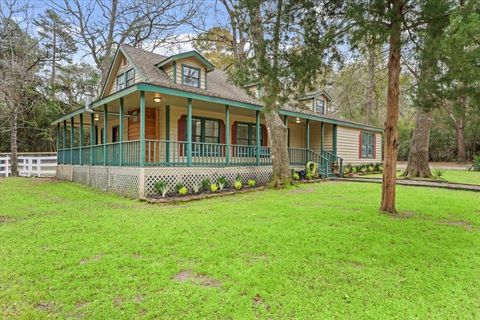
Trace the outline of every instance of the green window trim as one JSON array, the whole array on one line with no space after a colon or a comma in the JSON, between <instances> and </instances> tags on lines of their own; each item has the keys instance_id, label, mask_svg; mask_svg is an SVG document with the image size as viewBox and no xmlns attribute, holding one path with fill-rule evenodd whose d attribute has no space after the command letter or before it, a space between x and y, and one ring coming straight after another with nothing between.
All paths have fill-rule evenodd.
<instances>
[{"instance_id":1,"label":"green window trim","mask_svg":"<svg viewBox=\"0 0 480 320\"><path fill-rule=\"evenodd\" d=\"M256 144L256 123L244 122L236 122L237 128L237 135L236 139L237 145L244 145L255 146ZM241 126L246 126L248 127L247 132L248 137L246 138L238 136L240 132L239 127ZM263 146L263 124L261 124L260 127L260 145ZM242 140L247 140L247 144L240 143L238 142Z\"/></svg>"},{"instance_id":2,"label":"green window trim","mask_svg":"<svg viewBox=\"0 0 480 320\"><path fill-rule=\"evenodd\" d=\"M201 86L201 69L196 67L191 66L186 64L182 64L181 66L182 76L182 84L188 86L200 88ZM194 77L185 74L186 69L190 69L198 72L198 77ZM186 78L190 78L197 81L197 85L193 85L186 82Z\"/></svg>"},{"instance_id":3,"label":"green window trim","mask_svg":"<svg viewBox=\"0 0 480 320\"><path fill-rule=\"evenodd\" d=\"M217 122L218 129L217 130L217 136L208 136L210 138L216 138L218 142L207 142L210 143L220 143L221 135L221 121L223 120L213 118L196 116L192 116L192 123L193 125L193 121L200 121L200 135L196 135L192 127L192 142L195 143L208 143L205 141L207 136L206 134L206 122L209 121L213 121ZM194 137L200 137L200 141L194 141ZM187 121L187 117L186 116L185 121Z\"/></svg>"},{"instance_id":4,"label":"green window trim","mask_svg":"<svg viewBox=\"0 0 480 320\"><path fill-rule=\"evenodd\" d=\"M375 159L375 134L371 132L367 132L363 131L361 132L360 151L360 158L365 159Z\"/></svg>"}]
</instances>

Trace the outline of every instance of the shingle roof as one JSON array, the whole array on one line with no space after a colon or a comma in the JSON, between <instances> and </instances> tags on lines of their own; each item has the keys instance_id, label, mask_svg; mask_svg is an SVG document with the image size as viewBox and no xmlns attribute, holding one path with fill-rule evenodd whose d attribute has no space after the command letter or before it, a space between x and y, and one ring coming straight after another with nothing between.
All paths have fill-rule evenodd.
<instances>
[{"instance_id":1,"label":"shingle roof","mask_svg":"<svg viewBox=\"0 0 480 320\"><path fill-rule=\"evenodd\" d=\"M121 49L139 70L138 70L143 77L145 82L160 86L201 94L202 95L228 99L241 102L249 103L261 106L261 102L248 95L243 89L236 86L228 80L227 74L223 71L219 70L215 70L207 73L207 89L196 88L173 82L166 73L155 65L168 58L164 56L146 51L126 45L121 45Z\"/></svg>"}]
</instances>

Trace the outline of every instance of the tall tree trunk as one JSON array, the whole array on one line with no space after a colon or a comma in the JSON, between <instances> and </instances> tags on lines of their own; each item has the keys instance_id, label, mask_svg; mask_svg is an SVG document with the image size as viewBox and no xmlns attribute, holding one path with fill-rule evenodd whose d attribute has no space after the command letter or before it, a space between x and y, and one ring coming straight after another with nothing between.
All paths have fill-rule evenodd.
<instances>
[{"instance_id":1,"label":"tall tree trunk","mask_svg":"<svg viewBox=\"0 0 480 320\"><path fill-rule=\"evenodd\" d=\"M426 111L418 108L415 115L415 127L410 148L407 167L403 175L408 178L415 178L417 177L428 178L432 176L429 166L429 144L430 132L433 122L432 111Z\"/></svg>"},{"instance_id":2,"label":"tall tree trunk","mask_svg":"<svg viewBox=\"0 0 480 320\"><path fill-rule=\"evenodd\" d=\"M464 117L463 116L457 118L455 124L456 133L457 147L457 162L465 162L466 160L465 146L464 127Z\"/></svg>"},{"instance_id":3,"label":"tall tree trunk","mask_svg":"<svg viewBox=\"0 0 480 320\"><path fill-rule=\"evenodd\" d=\"M387 110L384 132L384 152L385 158L383 179L382 186L382 193L380 210L385 212L392 213L396 212L395 204L396 182L397 143L398 137L397 129L399 108L399 79L401 67L400 65L401 47L402 6L403 0L392 0L392 13L389 50L388 73Z\"/></svg>"},{"instance_id":4,"label":"tall tree trunk","mask_svg":"<svg viewBox=\"0 0 480 320\"><path fill-rule=\"evenodd\" d=\"M270 183L272 187L281 188L291 184L291 177L287 144L288 144L288 130L278 113L279 112L265 112L264 115L267 127L273 169L271 181Z\"/></svg>"},{"instance_id":5,"label":"tall tree trunk","mask_svg":"<svg viewBox=\"0 0 480 320\"><path fill-rule=\"evenodd\" d=\"M18 176L17 161L17 151L18 153L17 146L17 113L15 112L14 111L11 117L11 124L10 147L11 151L10 160L11 172L11 176L15 177Z\"/></svg>"},{"instance_id":6,"label":"tall tree trunk","mask_svg":"<svg viewBox=\"0 0 480 320\"><path fill-rule=\"evenodd\" d=\"M365 123L370 123L372 119L373 107L373 100L375 81L375 53L372 41L369 41L368 46L368 81L366 97L365 106Z\"/></svg>"}]
</instances>

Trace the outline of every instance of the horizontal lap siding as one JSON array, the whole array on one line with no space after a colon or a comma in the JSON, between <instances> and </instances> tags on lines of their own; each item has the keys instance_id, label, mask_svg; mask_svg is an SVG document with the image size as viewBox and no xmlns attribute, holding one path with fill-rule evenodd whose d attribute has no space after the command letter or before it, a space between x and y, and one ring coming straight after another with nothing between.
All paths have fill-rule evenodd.
<instances>
[{"instance_id":1,"label":"horizontal lap siding","mask_svg":"<svg viewBox=\"0 0 480 320\"><path fill-rule=\"evenodd\" d=\"M325 133L324 140L324 150L329 151L333 151L333 125L329 124L324 124L324 135Z\"/></svg>"},{"instance_id":2,"label":"horizontal lap siding","mask_svg":"<svg viewBox=\"0 0 480 320\"><path fill-rule=\"evenodd\" d=\"M123 61L126 61L126 65L121 65L117 61L117 64L112 71L111 76L109 87L109 90L107 90L108 94L112 94L116 92L117 84L117 76L133 68L133 65L131 64L126 60ZM143 82L139 73L135 71L135 83L136 83ZM125 59L121 54L120 54L118 58Z\"/></svg>"},{"instance_id":3,"label":"horizontal lap siding","mask_svg":"<svg viewBox=\"0 0 480 320\"><path fill-rule=\"evenodd\" d=\"M360 129L356 129L342 126L338 126L337 131L337 152L338 156L344 159L344 165L349 163L354 164L376 162L382 162L382 139L380 133L375 133L376 141L376 155L375 159L361 159L359 156L359 136L362 131Z\"/></svg>"},{"instance_id":4,"label":"horizontal lap siding","mask_svg":"<svg viewBox=\"0 0 480 320\"><path fill-rule=\"evenodd\" d=\"M315 152L319 153L321 149L321 127L320 123L314 122L313 124L311 121L310 128L310 149L314 151Z\"/></svg>"}]
</instances>

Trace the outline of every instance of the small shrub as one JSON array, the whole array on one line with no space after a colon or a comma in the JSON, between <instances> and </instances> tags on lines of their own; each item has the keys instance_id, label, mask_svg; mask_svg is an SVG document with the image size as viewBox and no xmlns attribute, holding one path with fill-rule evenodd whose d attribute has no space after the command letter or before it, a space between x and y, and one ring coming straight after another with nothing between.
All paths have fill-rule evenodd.
<instances>
[{"instance_id":1,"label":"small shrub","mask_svg":"<svg viewBox=\"0 0 480 320\"><path fill-rule=\"evenodd\" d=\"M218 190L218 188L217 184L213 183L215 184L211 184L210 186L210 190L213 194L214 193Z\"/></svg>"},{"instance_id":2,"label":"small shrub","mask_svg":"<svg viewBox=\"0 0 480 320\"><path fill-rule=\"evenodd\" d=\"M305 179L307 180L311 180L313 177L314 176L310 173L308 173L305 175Z\"/></svg>"},{"instance_id":3,"label":"small shrub","mask_svg":"<svg viewBox=\"0 0 480 320\"><path fill-rule=\"evenodd\" d=\"M225 186L222 182L218 182L218 184L217 182L218 188L220 192L223 191L223 190Z\"/></svg>"},{"instance_id":4,"label":"small shrub","mask_svg":"<svg viewBox=\"0 0 480 320\"><path fill-rule=\"evenodd\" d=\"M352 173L356 173L357 172L357 168L356 167L352 167L351 171Z\"/></svg>"},{"instance_id":5,"label":"small shrub","mask_svg":"<svg viewBox=\"0 0 480 320\"><path fill-rule=\"evenodd\" d=\"M225 187L228 187L228 181L225 176L222 176L217 179L217 183L218 185L222 184L224 188Z\"/></svg>"},{"instance_id":6,"label":"small shrub","mask_svg":"<svg viewBox=\"0 0 480 320\"><path fill-rule=\"evenodd\" d=\"M248 180L248 186L251 188L255 187L256 183L256 181L252 179Z\"/></svg>"},{"instance_id":7,"label":"small shrub","mask_svg":"<svg viewBox=\"0 0 480 320\"><path fill-rule=\"evenodd\" d=\"M164 199L167 193L168 193L169 189L167 182L161 181L159 181L154 184L154 187L157 193L161 194L161 195Z\"/></svg>"},{"instance_id":8,"label":"small shrub","mask_svg":"<svg viewBox=\"0 0 480 320\"><path fill-rule=\"evenodd\" d=\"M443 174L444 174L443 170L439 169L434 169L433 172L433 176L438 179L441 178L442 178Z\"/></svg>"},{"instance_id":9,"label":"small shrub","mask_svg":"<svg viewBox=\"0 0 480 320\"><path fill-rule=\"evenodd\" d=\"M241 190L243 186L242 182L240 180L236 180L234 184L234 188L237 190Z\"/></svg>"},{"instance_id":10,"label":"small shrub","mask_svg":"<svg viewBox=\"0 0 480 320\"><path fill-rule=\"evenodd\" d=\"M364 166L363 165L360 169L360 172L365 173L367 172L367 168Z\"/></svg>"},{"instance_id":11,"label":"small shrub","mask_svg":"<svg viewBox=\"0 0 480 320\"><path fill-rule=\"evenodd\" d=\"M201 190L201 185L197 184L195 184L194 186L193 184L192 190L194 194L198 194Z\"/></svg>"},{"instance_id":12,"label":"small shrub","mask_svg":"<svg viewBox=\"0 0 480 320\"><path fill-rule=\"evenodd\" d=\"M184 196L188 194L188 190L184 184L180 182L180 183L177 184L177 191L180 196Z\"/></svg>"},{"instance_id":13,"label":"small shrub","mask_svg":"<svg viewBox=\"0 0 480 320\"><path fill-rule=\"evenodd\" d=\"M348 175L351 171L351 164L350 166L348 165L344 167L343 168L343 173L344 175Z\"/></svg>"},{"instance_id":14,"label":"small shrub","mask_svg":"<svg viewBox=\"0 0 480 320\"><path fill-rule=\"evenodd\" d=\"M473 164L471 168L471 170L478 171L480 171L480 154L475 156L474 156L473 160Z\"/></svg>"},{"instance_id":15,"label":"small shrub","mask_svg":"<svg viewBox=\"0 0 480 320\"><path fill-rule=\"evenodd\" d=\"M210 190L211 181L210 180L207 176L206 178L204 178L201 182L201 189L202 191L206 191Z\"/></svg>"},{"instance_id":16,"label":"small shrub","mask_svg":"<svg viewBox=\"0 0 480 320\"><path fill-rule=\"evenodd\" d=\"M292 179L294 180L298 180L300 179L300 175L296 172L293 172L292 175Z\"/></svg>"},{"instance_id":17,"label":"small shrub","mask_svg":"<svg viewBox=\"0 0 480 320\"><path fill-rule=\"evenodd\" d=\"M370 173L374 172L374 166L370 165L369 167L368 165L368 172Z\"/></svg>"}]
</instances>

